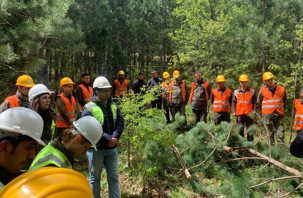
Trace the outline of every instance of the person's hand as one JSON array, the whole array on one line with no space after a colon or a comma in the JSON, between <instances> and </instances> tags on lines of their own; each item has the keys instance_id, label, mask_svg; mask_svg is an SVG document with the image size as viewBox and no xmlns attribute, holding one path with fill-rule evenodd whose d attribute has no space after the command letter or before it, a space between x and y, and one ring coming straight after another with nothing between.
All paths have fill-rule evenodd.
<instances>
[{"instance_id":1,"label":"person's hand","mask_svg":"<svg viewBox=\"0 0 303 198\"><path fill-rule=\"evenodd\" d=\"M110 147L112 147L116 146L117 142L118 144L118 139L116 138L111 138L108 143L107 145Z\"/></svg>"}]
</instances>

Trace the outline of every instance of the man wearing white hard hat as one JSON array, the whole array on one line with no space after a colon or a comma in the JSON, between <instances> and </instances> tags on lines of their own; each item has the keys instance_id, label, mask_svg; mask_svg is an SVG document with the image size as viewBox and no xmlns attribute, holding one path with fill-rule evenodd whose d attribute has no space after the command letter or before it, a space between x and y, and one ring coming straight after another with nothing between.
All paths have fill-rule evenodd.
<instances>
[{"instance_id":1,"label":"man wearing white hard hat","mask_svg":"<svg viewBox=\"0 0 303 198\"><path fill-rule=\"evenodd\" d=\"M85 105L82 113L82 117L87 116L91 116L95 118L102 124L103 132L102 138L100 140L97 144L97 151L93 149L89 149L87 153L89 163L89 167L90 177L89 182L95 198L100 198L100 184L102 168L103 166L106 168L109 193L109 197L114 198L120 197L119 183L118 160L118 155L117 151L116 146L124 128L124 120L120 111L118 107L112 100L111 95L111 91L112 87L109 82L105 77L101 76L96 78L93 84L94 92L96 96L93 100Z\"/></svg>"},{"instance_id":2,"label":"man wearing white hard hat","mask_svg":"<svg viewBox=\"0 0 303 198\"><path fill-rule=\"evenodd\" d=\"M7 110L0 114L0 190L8 183L16 177L21 174L21 170L26 166L26 164L34 158L36 154L36 147L38 143L41 145L45 146L45 143L41 139L43 127L43 121L40 115L33 111L29 109L21 107L15 107Z\"/></svg>"}]
</instances>

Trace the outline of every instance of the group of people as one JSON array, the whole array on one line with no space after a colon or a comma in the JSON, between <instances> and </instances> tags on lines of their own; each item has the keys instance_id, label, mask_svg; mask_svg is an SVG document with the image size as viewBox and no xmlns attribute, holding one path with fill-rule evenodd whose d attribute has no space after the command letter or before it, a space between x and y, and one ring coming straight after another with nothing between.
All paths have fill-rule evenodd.
<instances>
[{"instance_id":1,"label":"group of people","mask_svg":"<svg viewBox=\"0 0 303 198\"><path fill-rule=\"evenodd\" d=\"M69 77L65 77L60 80L61 93L57 95L53 102L54 107L52 109L50 97L52 93L44 84L35 84L32 78L27 75L23 75L18 78L16 83L17 91L15 95L7 97L4 102L0 105L0 189L4 188L9 182L22 173L24 169L33 170L44 167L57 167L70 169L74 169L74 159L75 155L87 154L89 165L89 171L90 175L89 182L94 198L100 197L100 182L103 165L107 172L107 178L110 197L120 197L118 163L118 155L116 147L124 128L124 120L119 108L113 101L111 95L112 86L104 76L100 76L95 79L92 88L90 85L90 74L83 74L81 77L81 83L74 88L74 83ZM38 143L42 146L37 147Z\"/></svg>"}]
</instances>

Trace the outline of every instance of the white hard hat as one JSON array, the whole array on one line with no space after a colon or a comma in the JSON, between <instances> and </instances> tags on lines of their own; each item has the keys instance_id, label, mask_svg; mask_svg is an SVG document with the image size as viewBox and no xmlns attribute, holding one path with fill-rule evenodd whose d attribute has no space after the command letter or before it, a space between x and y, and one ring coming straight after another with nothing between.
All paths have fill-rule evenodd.
<instances>
[{"instance_id":1,"label":"white hard hat","mask_svg":"<svg viewBox=\"0 0 303 198\"><path fill-rule=\"evenodd\" d=\"M73 123L73 124L81 135L82 135L91 143L95 150L97 150L96 145L101 138L103 133L103 129L101 123L94 118L90 116L86 116L84 117L83 117L74 122Z\"/></svg>"},{"instance_id":2,"label":"white hard hat","mask_svg":"<svg viewBox=\"0 0 303 198\"><path fill-rule=\"evenodd\" d=\"M35 140L40 144L44 146L45 146L45 144L41 139L43 128L43 120L41 116L37 113L34 111L27 108L21 107L14 107L16 108L11 108L6 110L0 114L0 137L3 137L10 136L18 138L19 134L21 134L29 137Z\"/></svg>"},{"instance_id":3,"label":"white hard hat","mask_svg":"<svg viewBox=\"0 0 303 198\"><path fill-rule=\"evenodd\" d=\"M43 84L36 84L36 85L32 87L29 91L28 96L29 96L29 100L30 102L37 96L41 94L46 94L46 93L50 94L50 90Z\"/></svg>"},{"instance_id":4,"label":"white hard hat","mask_svg":"<svg viewBox=\"0 0 303 198\"><path fill-rule=\"evenodd\" d=\"M94 88L110 88L112 87L109 82L105 77L101 76L99 77L98 77L94 80L93 87Z\"/></svg>"}]
</instances>

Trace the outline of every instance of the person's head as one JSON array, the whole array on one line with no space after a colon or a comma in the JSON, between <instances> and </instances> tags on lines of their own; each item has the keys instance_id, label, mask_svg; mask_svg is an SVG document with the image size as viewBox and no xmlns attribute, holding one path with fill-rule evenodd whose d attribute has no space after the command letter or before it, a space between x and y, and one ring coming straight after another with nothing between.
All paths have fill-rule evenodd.
<instances>
[{"instance_id":1,"label":"person's head","mask_svg":"<svg viewBox=\"0 0 303 198\"><path fill-rule=\"evenodd\" d=\"M118 73L118 79L119 79L123 80L125 77L125 72L122 70L121 69Z\"/></svg>"},{"instance_id":2,"label":"person's head","mask_svg":"<svg viewBox=\"0 0 303 198\"><path fill-rule=\"evenodd\" d=\"M171 77L170 76L169 72L164 72L163 74L163 78L166 80L167 80Z\"/></svg>"},{"instance_id":3,"label":"person's head","mask_svg":"<svg viewBox=\"0 0 303 198\"><path fill-rule=\"evenodd\" d=\"M158 73L156 71L152 71L152 73L151 73L153 78L156 79L158 78Z\"/></svg>"},{"instance_id":4,"label":"person's head","mask_svg":"<svg viewBox=\"0 0 303 198\"><path fill-rule=\"evenodd\" d=\"M199 71L195 73L195 77L197 81L201 81L202 80L202 76L201 71L200 73Z\"/></svg>"},{"instance_id":5,"label":"person's head","mask_svg":"<svg viewBox=\"0 0 303 198\"><path fill-rule=\"evenodd\" d=\"M239 82L242 90L246 90L248 86L248 80L249 80L247 75L245 74L243 74L239 76Z\"/></svg>"},{"instance_id":6,"label":"person's head","mask_svg":"<svg viewBox=\"0 0 303 198\"><path fill-rule=\"evenodd\" d=\"M31 88L28 95L29 95L29 102L31 103L32 109L36 111L41 110L45 110L49 108L50 102L50 91L45 85L41 84L38 84Z\"/></svg>"},{"instance_id":7,"label":"person's head","mask_svg":"<svg viewBox=\"0 0 303 198\"><path fill-rule=\"evenodd\" d=\"M92 146L96 149L96 145L101 138L102 136L103 131L102 126L96 119L90 116L85 116L74 122L73 123L72 128L68 129L64 131L62 139L62 143L65 147L76 155L83 154L85 154L89 147Z\"/></svg>"},{"instance_id":8,"label":"person's head","mask_svg":"<svg viewBox=\"0 0 303 198\"><path fill-rule=\"evenodd\" d=\"M265 72L263 75L263 79L265 84L269 87L271 88L275 86L273 79L274 79L274 75L270 72Z\"/></svg>"},{"instance_id":9,"label":"person's head","mask_svg":"<svg viewBox=\"0 0 303 198\"><path fill-rule=\"evenodd\" d=\"M180 74L179 70L174 70L173 73L173 79L174 77L176 81L179 81L180 79Z\"/></svg>"},{"instance_id":10,"label":"person's head","mask_svg":"<svg viewBox=\"0 0 303 198\"><path fill-rule=\"evenodd\" d=\"M19 76L16 82L17 88L19 93L23 96L28 96L28 93L31 88L35 85L33 80L30 76L26 75L22 75L20 76Z\"/></svg>"},{"instance_id":11,"label":"person's head","mask_svg":"<svg viewBox=\"0 0 303 198\"><path fill-rule=\"evenodd\" d=\"M216 80L219 88L222 89L226 88L225 87L225 77L222 75L218 75L220 76L217 76Z\"/></svg>"},{"instance_id":12,"label":"person's head","mask_svg":"<svg viewBox=\"0 0 303 198\"><path fill-rule=\"evenodd\" d=\"M83 73L81 76L80 81L81 79L81 83L88 85L90 82L90 78L91 78L90 74L86 73Z\"/></svg>"},{"instance_id":13,"label":"person's head","mask_svg":"<svg viewBox=\"0 0 303 198\"><path fill-rule=\"evenodd\" d=\"M46 145L41 139L43 128L43 120L39 114L29 109L21 107L15 107L17 108L12 108L5 111L0 114L0 165L12 174L20 172L26 165L30 161L35 157L36 153L36 147L38 143L44 146Z\"/></svg>"},{"instance_id":14,"label":"person's head","mask_svg":"<svg viewBox=\"0 0 303 198\"><path fill-rule=\"evenodd\" d=\"M300 94L300 95L303 99L303 89L302 87Z\"/></svg>"},{"instance_id":15,"label":"person's head","mask_svg":"<svg viewBox=\"0 0 303 198\"><path fill-rule=\"evenodd\" d=\"M61 79L60 82L60 86L65 94L67 95L71 95L73 91L73 87L74 83L69 77L65 77Z\"/></svg>"},{"instance_id":16,"label":"person's head","mask_svg":"<svg viewBox=\"0 0 303 198\"><path fill-rule=\"evenodd\" d=\"M138 79L142 81L144 79L144 75L141 71L138 75Z\"/></svg>"},{"instance_id":17,"label":"person's head","mask_svg":"<svg viewBox=\"0 0 303 198\"><path fill-rule=\"evenodd\" d=\"M100 101L104 102L108 100L108 99L111 95L111 89L112 87L109 82L105 77L101 76L96 78L93 84L93 88L97 97L98 97L99 101Z\"/></svg>"}]
</instances>

